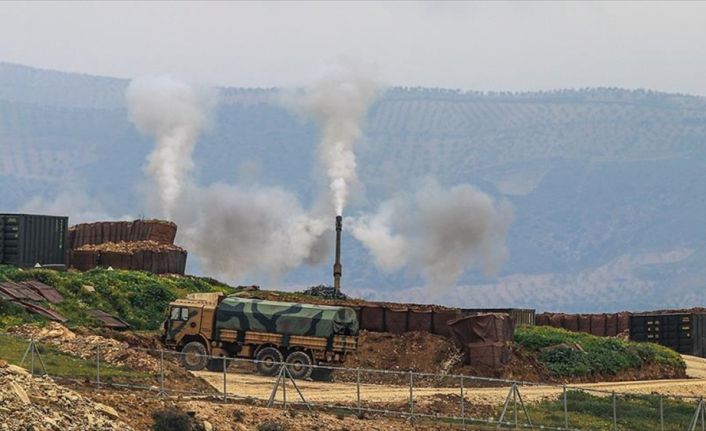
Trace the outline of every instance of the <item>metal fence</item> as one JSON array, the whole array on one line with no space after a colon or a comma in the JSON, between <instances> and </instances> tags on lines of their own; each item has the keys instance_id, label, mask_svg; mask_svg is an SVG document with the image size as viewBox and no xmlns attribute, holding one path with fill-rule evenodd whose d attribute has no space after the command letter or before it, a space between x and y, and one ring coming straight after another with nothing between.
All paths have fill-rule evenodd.
<instances>
[{"instance_id":1,"label":"metal fence","mask_svg":"<svg viewBox=\"0 0 706 431\"><path fill-rule=\"evenodd\" d=\"M411 370L392 370L296 365L279 362L261 362L247 359L191 356L191 360L204 359L210 370L187 372L183 366L185 357L182 353L166 350L131 348L120 351L85 345L80 355L83 359L68 366L61 346L54 347L2 334L0 340L7 348L0 349L5 359L25 367L33 374L46 374L58 380L92 385L98 387L120 387L146 391L160 397L176 395L209 398L222 402L242 401L274 408L318 409L341 413L396 416L425 423L438 421L461 428L484 429L616 430L704 430L706 426L704 397L629 393L567 385L544 384L462 375L422 373ZM258 367L267 370L267 376L258 372Z\"/></svg>"}]
</instances>

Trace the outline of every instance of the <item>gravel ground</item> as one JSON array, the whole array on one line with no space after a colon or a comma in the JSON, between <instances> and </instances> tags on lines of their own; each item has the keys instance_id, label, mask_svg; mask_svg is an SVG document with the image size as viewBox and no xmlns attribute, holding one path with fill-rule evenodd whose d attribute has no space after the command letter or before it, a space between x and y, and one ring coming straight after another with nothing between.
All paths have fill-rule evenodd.
<instances>
[{"instance_id":1,"label":"gravel ground","mask_svg":"<svg viewBox=\"0 0 706 431\"><path fill-rule=\"evenodd\" d=\"M628 381L573 384L569 387L596 391L595 395L608 395L610 391L638 394L649 394L657 392L673 396L706 396L706 358L684 357L687 364L687 374L697 378L665 380ZM356 383L344 382L331 382L297 381L298 386L306 399L315 403L337 403L351 405L356 403ZM226 382L227 393L242 397L250 397L261 400L268 400L273 388L274 378L251 374L228 371ZM365 403L395 403L409 400L409 385L376 384L364 383L361 386L361 400ZM510 388L508 385L498 387L466 387L465 398L469 403L496 405L504 402ZM520 388L524 399L529 402L535 402L550 398L554 398L562 393L562 387L543 385L533 385ZM442 395L460 395L460 389L456 387L428 387L414 388L415 401L422 402L427 398ZM223 388L223 373L202 372L193 373L205 380L222 394ZM287 387L288 400L299 398L290 382ZM278 400L282 400L281 389L276 396Z\"/></svg>"}]
</instances>

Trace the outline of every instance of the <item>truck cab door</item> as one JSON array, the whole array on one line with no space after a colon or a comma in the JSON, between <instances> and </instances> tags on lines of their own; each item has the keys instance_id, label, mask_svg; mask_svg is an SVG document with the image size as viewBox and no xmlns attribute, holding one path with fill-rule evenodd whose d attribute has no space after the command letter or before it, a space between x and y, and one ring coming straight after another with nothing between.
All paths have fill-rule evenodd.
<instances>
[{"instance_id":1,"label":"truck cab door","mask_svg":"<svg viewBox=\"0 0 706 431\"><path fill-rule=\"evenodd\" d=\"M170 310L168 319L166 325L166 342L170 341L178 343L185 335L198 334L200 329L199 321L200 317L200 310L195 307L173 306Z\"/></svg>"}]
</instances>

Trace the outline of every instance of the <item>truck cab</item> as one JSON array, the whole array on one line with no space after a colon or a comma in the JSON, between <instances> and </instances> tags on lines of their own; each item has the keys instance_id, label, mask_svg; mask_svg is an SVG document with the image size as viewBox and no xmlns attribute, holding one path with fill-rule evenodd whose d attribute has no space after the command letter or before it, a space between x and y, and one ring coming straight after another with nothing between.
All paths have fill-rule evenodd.
<instances>
[{"instance_id":1,"label":"truck cab","mask_svg":"<svg viewBox=\"0 0 706 431\"><path fill-rule=\"evenodd\" d=\"M225 297L221 292L213 294L198 294L190 295L186 298L177 300L170 303L167 313L167 318L164 325L164 343L172 349L184 352L185 356L183 360L187 368L200 367L206 363L205 359L200 357L214 354L210 341L213 337L213 327L215 312L219 302Z\"/></svg>"}]
</instances>

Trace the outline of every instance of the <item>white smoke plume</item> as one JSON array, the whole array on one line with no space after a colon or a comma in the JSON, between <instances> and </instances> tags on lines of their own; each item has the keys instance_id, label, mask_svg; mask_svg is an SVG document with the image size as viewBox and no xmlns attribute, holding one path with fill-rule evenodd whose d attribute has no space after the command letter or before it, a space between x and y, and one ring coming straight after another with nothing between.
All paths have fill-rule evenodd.
<instances>
[{"instance_id":1,"label":"white smoke plume","mask_svg":"<svg viewBox=\"0 0 706 431\"><path fill-rule=\"evenodd\" d=\"M229 279L236 280L255 275L277 278L312 258L311 250L330 224L309 216L293 194L276 187L238 186L223 184L214 184L208 187L190 189L185 195L185 205L181 205L176 215L183 236L182 240L187 249L198 255L202 267L209 273L216 273Z\"/></svg>"},{"instance_id":2,"label":"white smoke plume","mask_svg":"<svg viewBox=\"0 0 706 431\"><path fill-rule=\"evenodd\" d=\"M158 207L152 208L165 218L171 218L175 205L188 181L188 174L193 168L192 153L199 134L208 121L209 113L216 101L213 92L196 88L167 76L145 77L134 79L127 88L126 96L129 118L142 133L155 138L155 148L149 156L145 171L159 191L156 201ZM153 201L148 201L153 206Z\"/></svg>"},{"instance_id":3,"label":"white smoke plume","mask_svg":"<svg viewBox=\"0 0 706 431\"><path fill-rule=\"evenodd\" d=\"M321 257L321 239L327 229L331 229L330 221L325 223L304 210L295 195L277 187L260 187L252 180L248 180L246 185L232 185L219 183L204 187L194 184L189 174L193 167L192 153L201 130L208 123L209 111L213 109L214 99L209 91L197 90L185 83L169 78L139 78L130 83L126 94L131 119L141 132L154 137L156 146L149 156L146 173L152 179L151 192L145 194L149 202L156 195L160 204L161 216L173 219L179 226L179 241L198 258L203 271L236 280L251 276L268 276L275 279L304 263L317 263ZM252 170L246 162L240 170ZM248 172L241 172L247 177Z\"/></svg>"},{"instance_id":4,"label":"white smoke plume","mask_svg":"<svg viewBox=\"0 0 706 431\"><path fill-rule=\"evenodd\" d=\"M332 202L336 215L341 215L349 198L351 187L357 182L354 146L362 137L362 126L369 107L375 98L379 86L369 73L352 66L343 71L336 72L309 88L301 99L297 100L294 104L295 109L316 121L320 128L321 136L318 151L319 160L327 174Z\"/></svg>"},{"instance_id":5,"label":"white smoke plume","mask_svg":"<svg viewBox=\"0 0 706 431\"><path fill-rule=\"evenodd\" d=\"M428 287L449 288L470 268L479 267L488 275L498 272L507 255L505 237L513 216L509 204L496 201L486 194L465 183L445 190L435 180L428 180L413 194L404 195L383 203L376 214L360 216L352 221L352 234L369 249L378 267L389 272L405 268L412 272L421 274Z\"/></svg>"}]
</instances>

